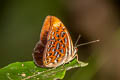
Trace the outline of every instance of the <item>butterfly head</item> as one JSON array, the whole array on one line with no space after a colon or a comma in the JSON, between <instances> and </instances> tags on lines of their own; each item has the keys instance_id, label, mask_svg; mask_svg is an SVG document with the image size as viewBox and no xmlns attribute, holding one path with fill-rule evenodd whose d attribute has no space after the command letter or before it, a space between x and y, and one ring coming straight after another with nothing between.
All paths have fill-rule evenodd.
<instances>
[{"instance_id":1,"label":"butterfly head","mask_svg":"<svg viewBox=\"0 0 120 80\"><path fill-rule=\"evenodd\" d=\"M73 52L74 50L74 54L76 54L78 52L78 48L76 47L75 46Z\"/></svg>"}]
</instances>

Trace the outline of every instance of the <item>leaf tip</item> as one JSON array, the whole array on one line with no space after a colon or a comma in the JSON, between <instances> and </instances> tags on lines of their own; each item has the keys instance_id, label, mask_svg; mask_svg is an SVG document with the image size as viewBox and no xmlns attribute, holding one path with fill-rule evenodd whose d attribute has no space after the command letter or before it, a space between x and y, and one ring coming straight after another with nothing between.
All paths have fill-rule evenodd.
<instances>
[{"instance_id":1,"label":"leaf tip","mask_svg":"<svg viewBox=\"0 0 120 80\"><path fill-rule=\"evenodd\" d=\"M89 63L80 62L80 66L83 67L87 66L88 64Z\"/></svg>"}]
</instances>

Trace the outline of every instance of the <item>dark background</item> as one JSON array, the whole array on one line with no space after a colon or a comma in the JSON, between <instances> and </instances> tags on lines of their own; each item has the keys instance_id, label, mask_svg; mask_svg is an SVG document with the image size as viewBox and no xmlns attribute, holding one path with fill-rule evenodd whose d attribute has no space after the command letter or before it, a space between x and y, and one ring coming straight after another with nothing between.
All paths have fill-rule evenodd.
<instances>
[{"instance_id":1,"label":"dark background","mask_svg":"<svg viewBox=\"0 0 120 80\"><path fill-rule=\"evenodd\" d=\"M74 44L79 34L83 35L82 36L79 42L80 43L86 42L98 39L100 39L100 42L84 46L79 47L79 51L78 52L79 56L79 60L86 62L90 62L88 66L84 68L79 68L68 71L64 79L65 80L120 80L120 4L119 0L33 0L1 0L0 3L0 68L1 68L11 63L21 61L32 61L32 52L34 47L36 43L39 39L39 37L42 25L46 16L48 15L52 15L58 17L62 21L69 31L73 41Z\"/></svg>"}]
</instances>

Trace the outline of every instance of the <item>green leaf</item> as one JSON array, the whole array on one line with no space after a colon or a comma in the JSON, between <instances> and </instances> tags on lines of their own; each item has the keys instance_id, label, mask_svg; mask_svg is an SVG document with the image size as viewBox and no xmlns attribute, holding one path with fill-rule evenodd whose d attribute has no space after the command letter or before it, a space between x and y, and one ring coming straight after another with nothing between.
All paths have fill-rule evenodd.
<instances>
[{"instance_id":1,"label":"green leaf","mask_svg":"<svg viewBox=\"0 0 120 80\"><path fill-rule=\"evenodd\" d=\"M69 70L73 68L79 67L83 67L88 65L88 63L80 62L78 63L76 59L72 60L74 61L68 62L70 63L63 65L65 66L60 66L56 68L50 68L52 69L45 68L41 68L36 66L33 61L23 62L17 62L10 64L7 66L1 69L0 70L0 80L50 80L63 79L67 70Z\"/></svg>"}]
</instances>

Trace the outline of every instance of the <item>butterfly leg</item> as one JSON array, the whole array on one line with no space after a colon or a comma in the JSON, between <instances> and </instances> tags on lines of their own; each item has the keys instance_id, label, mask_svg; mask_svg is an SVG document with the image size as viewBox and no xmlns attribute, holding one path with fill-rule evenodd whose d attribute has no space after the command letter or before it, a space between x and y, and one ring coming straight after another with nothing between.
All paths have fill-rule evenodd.
<instances>
[{"instance_id":1,"label":"butterfly leg","mask_svg":"<svg viewBox=\"0 0 120 80\"><path fill-rule=\"evenodd\" d=\"M81 63L78 58L78 54L77 54L73 57L76 57L78 63L80 64Z\"/></svg>"},{"instance_id":2,"label":"butterfly leg","mask_svg":"<svg viewBox=\"0 0 120 80\"><path fill-rule=\"evenodd\" d=\"M66 64L64 63L62 64L63 70L66 70L64 65Z\"/></svg>"},{"instance_id":3,"label":"butterfly leg","mask_svg":"<svg viewBox=\"0 0 120 80\"><path fill-rule=\"evenodd\" d=\"M62 67L65 68L65 65L64 67L65 63L64 64L63 62Z\"/></svg>"}]
</instances>

